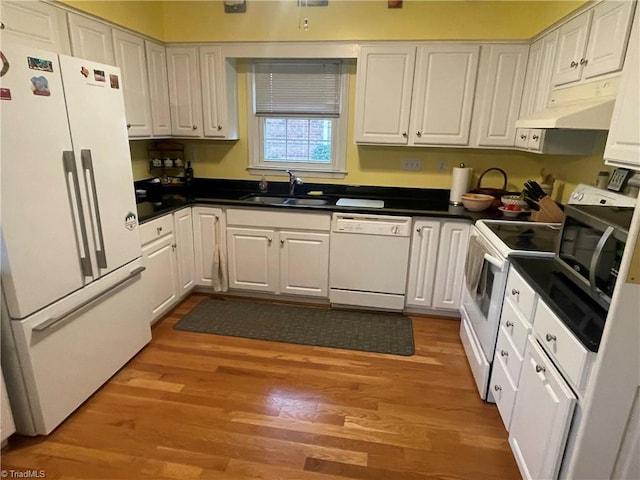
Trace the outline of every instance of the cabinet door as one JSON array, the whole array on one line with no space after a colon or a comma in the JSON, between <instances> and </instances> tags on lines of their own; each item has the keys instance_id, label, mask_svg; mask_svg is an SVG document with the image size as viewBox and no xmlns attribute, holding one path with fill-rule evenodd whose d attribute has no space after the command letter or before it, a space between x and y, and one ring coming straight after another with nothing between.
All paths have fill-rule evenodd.
<instances>
[{"instance_id":1,"label":"cabinet door","mask_svg":"<svg viewBox=\"0 0 640 480\"><path fill-rule=\"evenodd\" d=\"M531 113L536 113L544 110L549 102L552 86L552 79L555 56L558 42L559 31L555 30L541 39L542 43L541 58L537 79L534 85L532 96L533 96Z\"/></svg>"},{"instance_id":2,"label":"cabinet door","mask_svg":"<svg viewBox=\"0 0 640 480\"><path fill-rule=\"evenodd\" d=\"M145 41L147 63L149 82L149 92L151 112L152 134L155 136L160 136L171 135L171 123L169 99L169 92L167 72L166 51L164 46L149 41Z\"/></svg>"},{"instance_id":3,"label":"cabinet door","mask_svg":"<svg viewBox=\"0 0 640 480\"><path fill-rule=\"evenodd\" d=\"M114 28L113 33L116 64L121 69L122 81L121 87L123 91L128 132L129 137L151 136L152 132L150 100L149 95L147 67L144 42L142 38Z\"/></svg>"},{"instance_id":4,"label":"cabinet door","mask_svg":"<svg viewBox=\"0 0 640 480\"><path fill-rule=\"evenodd\" d=\"M509 442L523 477L527 479L556 479L563 454L576 400L575 396L533 338L529 337L516 398L511 420Z\"/></svg>"},{"instance_id":5,"label":"cabinet door","mask_svg":"<svg viewBox=\"0 0 640 480\"><path fill-rule=\"evenodd\" d=\"M607 140L604 155L607 164L640 169L640 115L638 111L638 105L640 105L640 94L638 86L640 82L640 12L636 10L634 24L630 39L620 86L613 113L611 126Z\"/></svg>"},{"instance_id":6,"label":"cabinet door","mask_svg":"<svg viewBox=\"0 0 640 480\"><path fill-rule=\"evenodd\" d=\"M406 145L408 141L408 132L416 49L412 46L362 46L358 60L356 96L355 127L354 135L356 143L369 143Z\"/></svg>"},{"instance_id":7,"label":"cabinet door","mask_svg":"<svg viewBox=\"0 0 640 480\"><path fill-rule=\"evenodd\" d=\"M224 256L224 244L223 240L224 232L224 227L222 210L218 208L202 207L195 207L192 209L193 219L195 262L195 282L199 286L213 287L214 265L214 259L215 255Z\"/></svg>"},{"instance_id":8,"label":"cabinet door","mask_svg":"<svg viewBox=\"0 0 640 480\"><path fill-rule=\"evenodd\" d=\"M71 51L65 11L43 2L7 1L1 1L0 6L0 18L3 24L2 41L8 43L13 43L68 55Z\"/></svg>"},{"instance_id":9,"label":"cabinet door","mask_svg":"<svg viewBox=\"0 0 640 480\"><path fill-rule=\"evenodd\" d=\"M554 68L552 78L552 85L560 85L580 80L582 73L582 66L580 62L584 57L588 35L589 28L593 12L591 10L582 14L570 21L560 27Z\"/></svg>"},{"instance_id":10,"label":"cabinet door","mask_svg":"<svg viewBox=\"0 0 640 480\"><path fill-rule=\"evenodd\" d=\"M237 289L269 292L276 293L278 285L278 260L277 233L271 229L263 229L228 227L226 236L227 241L229 272L229 287Z\"/></svg>"},{"instance_id":11,"label":"cabinet door","mask_svg":"<svg viewBox=\"0 0 640 480\"><path fill-rule=\"evenodd\" d=\"M5 384L4 375L0 376L1 387L0 408L0 439L3 444L16 430L12 412Z\"/></svg>"},{"instance_id":12,"label":"cabinet door","mask_svg":"<svg viewBox=\"0 0 640 480\"><path fill-rule=\"evenodd\" d=\"M409 138L411 143L418 144L464 145L468 144L480 49L479 45L462 44L450 45L436 45L418 47L416 59L416 72L414 78L412 109Z\"/></svg>"},{"instance_id":13,"label":"cabinet door","mask_svg":"<svg viewBox=\"0 0 640 480\"><path fill-rule=\"evenodd\" d=\"M583 70L583 76L585 79L621 70L625 56L625 49L631 26L632 15L635 3L630 1L609 1L601 3L594 7L588 43Z\"/></svg>"},{"instance_id":14,"label":"cabinet door","mask_svg":"<svg viewBox=\"0 0 640 480\"><path fill-rule=\"evenodd\" d=\"M459 222L447 222L442 225L438 253L438 258L436 268L436 276L434 292L433 305L436 308L455 310L459 308L464 272L464 266L468 245L470 229L470 224Z\"/></svg>"},{"instance_id":15,"label":"cabinet door","mask_svg":"<svg viewBox=\"0 0 640 480\"><path fill-rule=\"evenodd\" d=\"M81 58L111 65L115 65L115 56L114 52L112 31L109 25L77 14L68 13L71 42L72 55Z\"/></svg>"},{"instance_id":16,"label":"cabinet door","mask_svg":"<svg viewBox=\"0 0 640 480\"><path fill-rule=\"evenodd\" d=\"M412 236L411 248L409 260L409 270L407 286L406 303L408 305L423 307L432 307L432 302L435 276L441 225L439 221L421 220L416 220L414 223L415 230Z\"/></svg>"},{"instance_id":17,"label":"cabinet door","mask_svg":"<svg viewBox=\"0 0 640 480\"><path fill-rule=\"evenodd\" d=\"M535 91L539 82L540 69L542 64L544 39L540 39L531 45L529 52L526 70L526 73L519 116L521 118L528 116L534 113ZM520 145L516 137L516 146Z\"/></svg>"},{"instance_id":18,"label":"cabinet door","mask_svg":"<svg viewBox=\"0 0 640 480\"><path fill-rule=\"evenodd\" d=\"M520 128L516 130L515 147L525 149L527 148L530 133L530 129Z\"/></svg>"},{"instance_id":19,"label":"cabinet door","mask_svg":"<svg viewBox=\"0 0 640 480\"><path fill-rule=\"evenodd\" d=\"M142 246L143 259L146 269L143 273L143 279L147 292L152 321L157 319L172 307L176 302L178 298L177 269L175 247L175 239L173 233Z\"/></svg>"},{"instance_id":20,"label":"cabinet door","mask_svg":"<svg viewBox=\"0 0 640 480\"><path fill-rule=\"evenodd\" d=\"M226 105L225 101L226 97L223 66L222 51L220 47L200 47L200 64L202 91L203 111L204 122L203 127L205 136L225 138L227 132L226 125Z\"/></svg>"},{"instance_id":21,"label":"cabinet door","mask_svg":"<svg viewBox=\"0 0 640 480\"><path fill-rule=\"evenodd\" d=\"M325 233L299 232L293 231L280 231L279 235L280 257L280 293L321 297L328 297L329 244L329 234Z\"/></svg>"},{"instance_id":22,"label":"cabinet door","mask_svg":"<svg viewBox=\"0 0 640 480\"><path fill-rule=\"evenodd\" d=\"M196 47L170 47L166 49L167 60L169 91L171 115L172 134L177 136L202 137L202 114L201 91L197 51Z\"/></svg>"},{"instance_id":23,"label":"cabinet door","mask_svg":"<svg viewBox=\"0 0 640 480\"><path fill-rule=\"evenodd\" d=\"M514 146L516 129L515 122L518 117L522 95L527 59L528 45L506 45L495 45L483 46L479 79L482 84L479 95L479 108L474 117L478 124L477 145L482 146Z\"/></svg>"},{"instance_id":24,"label":"cabinet door","mask_svg":"<svg viewBox=\"0 0 640 480\"><path fill-rule=\"evenodd\" d=\"M192 212L190 207L179 211L174 214L174 226L176 249L177 259L178 281L179 294L182 296L189 292L195 285L194 235L193 231Z\"/></svg>"}]
</instances>

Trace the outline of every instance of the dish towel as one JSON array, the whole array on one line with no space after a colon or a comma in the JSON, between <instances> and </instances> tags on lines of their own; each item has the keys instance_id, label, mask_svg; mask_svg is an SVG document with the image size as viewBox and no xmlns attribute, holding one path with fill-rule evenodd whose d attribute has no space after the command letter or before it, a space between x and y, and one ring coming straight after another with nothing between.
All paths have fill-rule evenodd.
<instances>
[{"instance_id":1,"label":"dish towel","mask_svg":"<svg viewBox=\"0 0 640 480\"><path fill-rule=\"evenodd\" d=\"M481 275L484 257L484 250L482 246L478 241L476 235L470 237L469 247L466 260L465 261L465 280L469 293L474 294L477 292L478 287Z\"/></svg>"},{"instance_id":2,"label":"dish towel","mask_svg":"<svg viewBox=\"0 0 640 480\"><path fill-rule=\"evenodd\" d=\"M227 258L224 250L222 247L222 225L220 225L219 219L216 217L215 240L215 245L212 262L212 286L215 292L226 292L228 288Z\"/></svg>"}]
</instances>

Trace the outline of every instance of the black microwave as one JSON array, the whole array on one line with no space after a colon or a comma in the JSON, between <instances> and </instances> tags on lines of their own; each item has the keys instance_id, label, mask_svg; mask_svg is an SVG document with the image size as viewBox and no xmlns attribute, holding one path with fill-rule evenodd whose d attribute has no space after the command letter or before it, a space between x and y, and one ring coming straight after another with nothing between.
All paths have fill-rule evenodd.
<instances>
[{"instance_id":1,"label":"black microwave","mask_svg":"<svg viewBox=\"0 0 640 480\"><path fill-rule=\"evenodd\" d=\"M624 207L581 205L566 205L565 210L565 218L562 225L560 238L557 245L556 258L567 276L598 303L608 309L616 282L633 214L634 207Z\"/></svg>"}]
</instances>

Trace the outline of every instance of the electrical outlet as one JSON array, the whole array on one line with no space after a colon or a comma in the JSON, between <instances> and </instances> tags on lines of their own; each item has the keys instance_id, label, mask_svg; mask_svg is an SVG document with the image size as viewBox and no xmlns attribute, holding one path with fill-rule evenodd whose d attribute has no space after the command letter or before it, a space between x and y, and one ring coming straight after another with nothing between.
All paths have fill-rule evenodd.
<instances>
[{"instance_id":1,"label":"electrical outlet","mask_svg":"<svg viewBox=\"0 0 640 480\"><path fill-rule=\"evenodd\" d=\"M439 172L445 172L447 169L447 162L443 160L440 160L437 165L438 171Z\"/></svg>"},{"instance_id":2,"label":"electrical outlet","mask_svg":"<svg viewBox=\"0 0 640 480\"><path fill-rule=\"evenodd\" d=\"M404 158L402 161L402 166L403 170L408 171L420 171L422 167L422 163L420 159L412 158Z\"/></svg>"}]
</instances>

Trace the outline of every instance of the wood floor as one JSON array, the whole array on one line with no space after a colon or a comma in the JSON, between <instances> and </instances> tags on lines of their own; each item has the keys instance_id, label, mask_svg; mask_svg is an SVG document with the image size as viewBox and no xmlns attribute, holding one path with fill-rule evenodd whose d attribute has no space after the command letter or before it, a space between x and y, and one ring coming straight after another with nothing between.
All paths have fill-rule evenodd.
<instances>
[{"instance_id":1,"label":"wood floor","mask_svg":"<svg viewBox=\"0 0 640 480\"><path fill-rule=\"evenodd\" d=\"M195 293L153 328L153 341L48 437L31 438L14 435L2 452L2 470L44 470L47 479L204 479L323 480L354 479L413 480L440 479L513 479L521 478L507 442L507 435L495 406L483 403L478 396L458 335L458 320L413 316L416 356L405 357L241 339L173 330L172 325L206 296Z\"/></svg>"}]
</instances>

